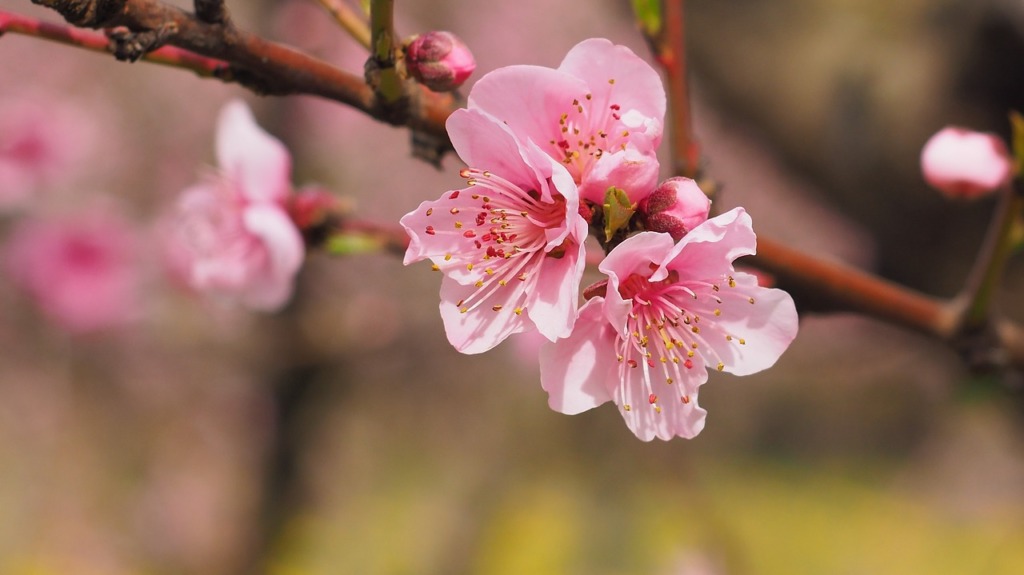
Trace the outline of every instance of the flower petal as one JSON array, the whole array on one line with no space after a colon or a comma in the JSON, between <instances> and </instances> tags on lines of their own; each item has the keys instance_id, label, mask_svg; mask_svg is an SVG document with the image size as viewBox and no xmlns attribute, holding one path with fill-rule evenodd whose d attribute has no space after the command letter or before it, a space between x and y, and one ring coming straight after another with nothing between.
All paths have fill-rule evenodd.
<instances>
[{"instance_id":1,"label":"flower petal","mask_svg":"<svg viewBox=\"0 0 1024 575\"><path fill-rule=\"evenodd\" d=\"M602 298L596 297L585 304L580 310L575 329L568 338L542 345L540 354L541 382L543 389L549 393L549 405L553 410L569 415L574 415L602 404L612 399L610 392L617 384L617 363L614 345L616 334L602 315Z\"/></svg>"},{"instance_id":2,"label":"flower petal","mask_svg":"<svg viewBox=\"0 0 1024 575\"><path fill-rule=\"evenodd\" d=\"M604 38L594 38L582 41L571 49L559 67L560 71L565 72L583 80L587 83L595 101L613 103L621 107L622 120L634 131L633 142L637 142L636 134L645 133L651 150L656 148L660 142L666 106L666 98L664 88L658 73L646 62L625 46L616 45Z\"/></svg>"},{"instance_id":3,"label":"flower petal","mask_svg":"<svg viewBox=\"0 0 1024 575\"><path fill-rule=\"evenodd\" d=\"M295 225L283 210L272 204L250 206L242 213L243 223L246 230L261 241L267 255L266 267L260 277L247 286L242 295L244 302L252 308L270 311L278 309L286 303L294 288L294 280L304 258L304 244L301 236Z\"/></svg>"},{"instance_id":4,"label":"flower petal","mask_svg":"<svg viewBox=\"0 0 1024 575\"><path fill-rule=\"evenodd\" d=\"M287 150L281 142L264 131L256 122L249 107L242 100L233 100L224 107L219 117L216 147L218 164L230 180L234 182L240 194L249 201L258 202L284 201L290 189L291 158Z\"/></svg>"},{"instance_id":5,"label":"flower petal","mask_svg":"<svg viewBox=\"0 0 1024 575\"><path fill-rule=\"evenodd\" d=\"M491 349L512 334L522 332L530 327L527 316L515 313L516 308L521 307L525 296L525 287L517 282L506 289L494 290L489 296L467 311L462 313L459 303L469 298L477 291L477 287L463 285L447 276L442 279L440 311L449 342L461 353L470 354L482 353Z\"/></svg>"}]
</instances>

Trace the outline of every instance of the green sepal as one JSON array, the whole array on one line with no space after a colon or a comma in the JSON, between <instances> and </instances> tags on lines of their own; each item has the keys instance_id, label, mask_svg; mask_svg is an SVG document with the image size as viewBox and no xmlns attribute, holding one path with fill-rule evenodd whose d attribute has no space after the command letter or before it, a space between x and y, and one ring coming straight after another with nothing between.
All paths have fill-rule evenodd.
<instances>
[{"instance_id":1,"label":"green sepal","mask_svg":"<svg viewBox=\"0 0 1024 575\"><path fill-rule=\"evenodd\" d=\"M636 204L630 202L629 198L625 191L616 187L610 187L606 192L603 206L605 241L611 241L616 232L628 224L633 215L636 211Z\"/></svg>"},{"instance_id":2,"label":"green sepal","mask_svg":"<svg viewBox=\"0 0 1024 575\"><path fill-rule=\"evenodd\" d=\"M656 37L660 33L662 26L662 9L660 0L632 0L633 8L638 22L646 35L650 38Z\"/></svg>"}]
</instances>

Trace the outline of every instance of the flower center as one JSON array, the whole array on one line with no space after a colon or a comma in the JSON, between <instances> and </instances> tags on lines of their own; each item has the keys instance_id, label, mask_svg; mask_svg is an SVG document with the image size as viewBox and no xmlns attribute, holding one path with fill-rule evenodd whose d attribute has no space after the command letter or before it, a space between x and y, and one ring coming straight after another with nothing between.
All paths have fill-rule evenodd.
<instances>
[{"instance_id":1,"label":"flower center","mask_svg":"<svg viewBox=\"0 0 1024 575\"><path fill-rule=\"evenodd\" d=\"M581 182L594 163L605 154L625 149L629 136L629 131L623 123L621 106L610 99L600 102L590 93L586 93L580 98L574 98L568 108L558 118L558 132L549 141L551 155L561 160L573 176L577 183ZM615 85L615 78L610 78L609 84Z\"/></svg>"},{"instance_id":2,"label":"flower center","mask_svg":"<svg viewBox=\"0 0 1024 575\"><path fill-rule=\"evenodd\" d=\"M444 254L444 262L452 262L445 269L460 268L459 275L468 277L476 292L456 304L462 314L474 309L503 289L515 290L511 297L501 297L503 301L518 302L533 286L542 257L564 257L564 244L546 251L549 243L546 231L563 226L566 219L566 200L558 195L549 202L544 201L537 190L526 190L488 171L464 168L460 173L470 186L481 191L470 195L470 201L449 209L449 215L455 217L449 229L426 228L426 234L458 234L464 239L459 242L459 250ZM448 200L463 199L468 190L459 190L449 193ZM525 306L513 305L511 311L519 316L525 311ZM490 306L495 313L503 310L506 306L500 304ZM426 215L433 214L430 207Z\"/></svg>"},{"instance_id":3,"label":"flower center","mask_svg":"<svg viewBox=\"0 0 1024 575\"><path fill-rule=\"evenodd\" d=\"M722 315L723 298L741 297L752 300L738 291L725 290L722 286L737 287L732 276L725 276L722 283L696 281L683 283L674 269L664 280L651 282L649 276L633 273L621 282L619 292L624 298L632 300L632 308L627 320L628 336L619 338L617 348L622 382L628 381L627 370L641 369L645 395L656 413L661 413L659 397L677 396L682 404L691 402L689 392L695 390L695 386L672 385L677 382L693 381L691 370L714 366L719 372L725 369L725 361L719 352L724 346L745 345L745 339L726 332L714 319ZM626 403L622 408L628 412L634 407ZM657 268L651 263L652 272Z\"/></svg>"}]
</instances>

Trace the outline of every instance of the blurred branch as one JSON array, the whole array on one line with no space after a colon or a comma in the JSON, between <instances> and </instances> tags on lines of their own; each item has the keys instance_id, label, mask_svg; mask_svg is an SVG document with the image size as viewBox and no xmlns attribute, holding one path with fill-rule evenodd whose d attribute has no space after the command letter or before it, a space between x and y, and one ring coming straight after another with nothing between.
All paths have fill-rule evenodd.
<instances>
[{"instance_id":1,"label":"blurred branch","mask_svg":"<svg viewBox=\"0 0 1024 575\"><path fill-rule=\"evenodd\" d=\"M263 38L238 28L225 17L222 23L208 23L185 11L157 0L33 0L33 2L56 10L72 25L90 28L124 28L136 38L120 38L127 51L118 56L133 60L166 43L204 56L229 62L233 73L231 79L258 93L275 95L308 94L327 98L356 108L382 121L397 125L406 125L414 130L430 134L450 149L443 123L455 106L454 99L448 94L436 94L423 90L409 91L400 111L383 103L363 79L295 49Z\"/></svg>"},{"instance_id":2,"label":"blurred branch","mask_svg":"<svg viewBox=\"0 0 1024 575\"><path fill-rule=\"evenodd\" d=\"M316 0L335 20L344 29L357 41L367 49L371 49L371 37L370 30L364 18L357 13L341 0Z\"/></svg>"},{"instance_id":3,"label":"blurred branch","mask_svg":"<svg viewBox=\"0 0 1024 575\"><path fill-rule=\"evenodd\" d=\"M969 276L963 291L957 298L962 303L964 311L962 330L974 331L982 328L989 318L994 293L1003 275L1005 264L1013 251L1015 242L1012 234L1016 222L1024 209L1024 192L1019 185L1019 180L1014 179L1001 190L1001 198L990 226L983 246L975 260L975 264Z\"/></svg>"},{"instance_id":4,"label":"blurred branch","mask_svg":"<svg viewBox=\"0 0 1024 575\"><path fill-rule=\"evenodd\" d=\"M670 128L669 132L673 173L677 175L700 179L700 150L693 133L687 66L685 39L685 0L662 0L660 21L655 24L649 18L642 28L653 55L665 74Z\"/></svg>"}]
</instances>

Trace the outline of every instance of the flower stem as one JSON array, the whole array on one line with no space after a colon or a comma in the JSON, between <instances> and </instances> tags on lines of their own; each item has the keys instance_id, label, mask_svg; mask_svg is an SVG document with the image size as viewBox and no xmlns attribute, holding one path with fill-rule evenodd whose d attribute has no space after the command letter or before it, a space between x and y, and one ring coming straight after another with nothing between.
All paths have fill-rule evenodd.
<instances>
[{"instance_id":1,"label":"flower stem","mask_svg":"<svg viewBox=\"0 0 1024 575\"><path fill-rule=\"evenodd\" d=\"M349 33L349 35L367 49L371 49L371 35L370 30L364 18L341 0L316 0L335 20L339 25Z\"/></svg>"}]
</instances>

